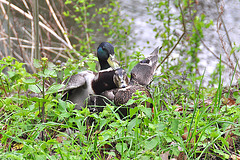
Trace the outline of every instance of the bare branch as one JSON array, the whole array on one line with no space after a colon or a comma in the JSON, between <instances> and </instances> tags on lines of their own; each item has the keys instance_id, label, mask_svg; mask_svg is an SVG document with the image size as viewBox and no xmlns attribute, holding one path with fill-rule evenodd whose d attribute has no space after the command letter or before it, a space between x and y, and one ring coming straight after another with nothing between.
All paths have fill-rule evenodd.
<instances>
[{"instance_id":1,"label":"bare branch","mask_svg":"<svg viewBox=\"0 0 240 160\"><path fill-rule=\"evenodd\" d=\"M222 47L225 53L229 63L231 64L229 66L234 72L235 68L231 59L227 50L226 51L225 43L221 34L220 33L220 29L222 24L221 15L223 14L223 10L221 13L220 11L217 21L217 31L221 44ZM238 79L239 75L238 76L238 72L236 72L236 79ZM221 20L221 22L218 21Z\"/></svg>"},{"instance_id":2,"label":"bare branch","mask_svg":"<svg viewBox=\"0 0 240 160\"><path fill-rule=\"evenodd\" d=\"M222 17L223 11L223 7L221 7L222 11L221 12L219 11L218 2L215 0L216 5L219 15L219 17L221 21L225 32L229 43L229 45L232 51L233 49L232 43L230 37L228 33L228 31ZM231 53L233 54L235 61L235 63L237 63L239 69L240 69L240 65L239 65L237 56L236 56L235 52Z\"/></svg>"},{"instance_id":3,"label":"bare branch","mask_svg":"<svg viewBox=\"0 0 240 160\"><path fill-rule=\"evenodd\" d=\"M162 65L165 60L169 57L176 47L180 42L181 40L184 36L186 32L185 21L184 15L180 4L180 0L179 2L179 6L181 11L182 21L183 26L184 30L183 34L182 34L176 43L171 50L162 61L157 67L156 70Z\"/></svg>"},{"instance_id":4,"label":"bare branch","mask_svg":"<svg viewBox=\"0 0 240 160\"><path fill-rule=\"evenodd\" d=\"M65 39L69 46L71 46L73 48L69 39L67 35L67 31L63 29L63 28L56 15L51 5L50 4L49 0L46 0L46 2L48 6L50 11L53 16L54 19L61 31Z\"/></svg>"},{"instance_id":5,"label":"bare branch","mask_svg":"<svg viewBox=\"0 0 240 160\"><path fill-rule=\"evenodd\" d=\"M41 22L39 22L39 25L54 36L56 38L60 41L68 48L71 50L75 51L76 50L63 39L57 34L56 33L53 29L49 28L48 26ZM33 16L30 14L25 12L21 9L15 5L14 4L10 4L11 9L12 8L24 16L32 21L33 20ZM5 0L0 0L0 2L1 2L7 5L9 4L9 2ZM75 55L81 58L80 54L76 52L73 52ZM67 52L69 57L72 58L74 57L69 53Z\"/></svg>"},{"instance_id":6,"label":"bare branch","mask_svg":"<svg viewBox=\"0 0 240 160\"><path fill-rule=\"evenodd\" d=\"M193 22L192 24L193 26L196 31L197 35L198 35L200 40L203 45L216 59L220 60L220 58L206 45L201 37L199 32L197 28ZM221 63L225 64L226 65L230 68L232 68L232 66L231 66L225 61L221 59ZM190 15L191 20L193 21L192 17ZM240 73L238 71L235 72Z\"/></svg>"}]
</instances>

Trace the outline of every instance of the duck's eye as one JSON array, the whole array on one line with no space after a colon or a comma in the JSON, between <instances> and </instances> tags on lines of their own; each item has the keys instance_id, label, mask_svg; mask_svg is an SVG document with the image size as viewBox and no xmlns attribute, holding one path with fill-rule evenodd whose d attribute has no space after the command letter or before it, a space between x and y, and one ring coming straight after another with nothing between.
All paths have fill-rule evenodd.
<instances>
[{"instance_id":1,"label":"duck's eye","mask_svg":"<svg viewBox=\"0 0 240 160\"><path fill-rule=\"evenodd\" d=\"M103 46L102 49L105 51L107 51L107 48Z\"/></svg>"}]
</instances>

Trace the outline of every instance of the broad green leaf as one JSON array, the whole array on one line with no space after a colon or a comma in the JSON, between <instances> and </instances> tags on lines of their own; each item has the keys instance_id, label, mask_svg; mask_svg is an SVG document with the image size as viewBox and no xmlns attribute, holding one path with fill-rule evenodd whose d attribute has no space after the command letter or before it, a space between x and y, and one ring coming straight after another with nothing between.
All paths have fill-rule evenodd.
<instances>
[{"instance_id":1,"label":"broad green leaf","mask_svg":"<svg viewBox=\"0 0 240 160\"><path fill-rule=\"evenodd\" d=\"M34 84L36 81L36 79L32 78L30 79L23 79L23 83L28 84Z\"/></svg>"},{"instance_id":2,"label":"broad green leaf","mask_svg":"<svg viewBox=\"0 0 240 160\"><path fill-rule=\"evenodd\" d=\"M60 112L66 112L67 102L62 100L59 100L59 103L58 108Z\"/></svg>"},{"instance_id":3,"label":"broad green leaf","mask_svg":"<svg viewBox=\"0 0 240 160\"><path fill-rule=\"evenodd\" d=\"M127 148L127 144L125 143L118 143L117 142L116 147L117 150L120 154L125 152Z\"/></svg>"},{"instance_id":4,"label":"broad green leaf","mask_svg":"<svg viewBox=\"0 0 240 160\"><path fill-rule=\"evenodd\" d=\"M51 139L47 141L48 142L46 143L51 145L52 143L52 145L58 143L58 141L54 139Z\"/></svg>"},{"instance_id":5,"label":"broad green leaf","mask_svg":"<svg viewBox=\"0 0 240 160\"><path fill-rule=\"evenodd\" d=\"M128 69L129 73L133 68L138 62L139 61L131 61L129 65Z\"/></svg>"},{"instance_id":6,"label":"broad green leaf","mask_svg":"<svg viewBox=\"0 0 240 160\"><path fill-rule=\"evenodd\" d=\"M130 98L126 104L126 106L131 105L137 101L132 99L131 99Z\"/></svg>"},{"instance_id":7,"label":"broad green leaf","mask_svg":"<svg viewBox=\"0 0 240 160\"><path fill-rule=\"evenodd\" d=\"M131 108L130 111L130 117L131 117L138 112L138 107L133 107L135 108Z\"/></svg>"},{"instance_id":8,"label":"broad green leaf","mask_svg":"<svg viewBox=\"0 0 240 160\"><path fill-rule=\"evenodd\" d=\"M147 117L151 117L152 115L152 109L151 108L141 107L140 106L140 110L145 113Z\"/></svg>"},{"instance_id":9,"label":"broad green leaf","mask_svg":"<svg viewBox=\"0 0 240 160\"><path fill-rule=\"evenodd\" d=\"M238 96L236 102L236 104L239 104L240 102L240 96Z\"/></svg>"},{"instance_id":10,"label":"broad green leaf","mask_svg":"<svg viewBox=\"0 0 240 160\"><path fill-rule=\"evenodd\" d=\"M138 126L141 122L141 119L135 118L133 119L129 122L129 123L127 127L128 131L130 131L134 128L132 127L136 127L134 126L138 127Z\"/></svg>"},{"instance_id":11,"label":"broad green leaf","mask_svg":"<svg viewBox=\"0 0 240 160\"><path fill-rule=\"evenodd\" d=\"M34 59L34 67L37 68L41 68L42 67L39 60L38 59Z\"/></svg>"},{"instance_id":12,"label":"broad green leaf","mask_svg":"<svg viewBox=\"0 0 240 160\"><path fill-rule=\"evenodd\" d=\"M158 145L159 139L160 138L156 137L152 139L151 140L146 142L145 147L145 149L150 150L154 148Z\"/></svg>"},{"instance_id":13,"label":"broad green leaf","mask_svg":"<svg viewBox=\"0 0 240 160\"><path fill-rule=\"evenodd\" d=\"M46 155L35 155L35 158L37 159L41 159L44 160L42 159L47 159Z\"/></svg>"},{"instance_id":14,"label":"broad green leaf","mask_svg":"<svg viewBox=\"0 0 240 160\"><path fill-rule=\"evenodd\" d=\"M50 86L46 92L45 94L48 95L46 94L50 94L58 92L59 89L65 86L62 84L56 84L51 86Z\"/></svg>"},{"instance_id":15,"label":"broad green leaf","mask_svg":"<svg viewBox=\"0 0 240 160\"><path fill-rule=\"evenodd\" d=\"M38 74L39 76L47 78L48 77L56 77L57 75L55 70L53 70L45 69L43 73L43 71L40 71Z\"/></svg>"},{"instance_id":16,"label":"broad green leaf","mask_svg":"<svg viewBox=\"0 0 240 160\"><path fill-rule=\"evenodd\" d=\"M95 71L96 65L96 63L92 62L87 62L87 66L88 65L90 70L93 71Z\"/></svg>"},{"instance_id":17,"label":"broad green leaf","mask_svg":"<svg viewBox=\"0 0 240 160\"><path fill-rule=\"evenodd\" d=\"M164 123L160 123L162 122L158 123L156 129L159 130L164 130L166 126L166 124Z\"/></svg>"},{"instance_id":18,"label":"broad green leaf","mask_svg":"<svg viewBox=\"0 0 240 160\"><path fill-rule=\"evenodd\" d=\"M179 120L177 119L172 119L171 128L174 134L175 132L176 134L176 132L178 129Z\"/></svg>"},{"instance_id":19,"label":"broad green leaf","mask_svg":"<svg viewBox=\"0 0 240 160\"><path fill-rule=\"evenodd\" d=\"M32 101L39 102L50 102L48 101L50 100L41 98L35 97L29 99Z\"/></svg>"},{"instance_id":20,"label":"broad green leaf","mask_svg":"<svg viewBox=\"0 0 240 160\"><path fill-rule=\"evenodd\" d=\"M17 73L13 71L9 71L7 72L9 77L10 78L11 78L17 74Z\"/></svg>"},{"instance_id":21,"label":"broad green leaf","mask_svg":"<svg viewBox=\"0 0 240 160\"><path fill-rule=\"evenodd\" d=\"M109 121L106 119L101 119L100 122L100 129L101 131L102 127Z\"/></svg>"},{"instance_id":22,"label":"broad green leaf","mask_svg":"<svg viewBox=\"0 0 240 160\"><path fill-rule=\"evenodd\" d=\"M29 90L35 93L41 93L40 87L37 87L37 85L29 85L28 88Z\"/></svg>"}]
</instances>

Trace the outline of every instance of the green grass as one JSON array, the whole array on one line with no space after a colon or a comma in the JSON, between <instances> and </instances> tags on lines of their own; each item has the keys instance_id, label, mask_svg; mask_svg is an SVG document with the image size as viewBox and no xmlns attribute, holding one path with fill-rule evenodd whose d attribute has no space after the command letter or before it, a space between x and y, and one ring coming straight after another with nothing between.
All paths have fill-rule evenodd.
<instances>
[{"instance_id":1,"label":"green grass","mask_svg":"<svg viewBox=\"0 0 240 160\"><path fill-rule=\"evenodd\" d=\"M74 105L64 101L60 100L61 94L55 96L51 95L60 87L57 83L53 83L50 87L46 87L46 83L53 79L57 78L54 67L44 62L36 62L39 69L38 74L34 75L28 74L21 64L10 58L0 60L1 68L0 95L0 159L106 159L109 155L117 159L160 159L164 155L170 158L178 157L181 154L188 159L225 159L229 158L233 155L238 155L239 149L239 138L240 134L239 129L240 109L238 105L226 103L226 99L230 98L235 101L239 98L239 90L225 89L219 81L217 88L206 88L202 86L202 82L204 75L200 77L189 75L183 79L164 73L160 76L155 77L150 87L153 97L153 101L154 111L141 105L141 101L147 99L144 96L135 101L139 104L136 108L130 110L130 115L124 119L120 119L115 106L108 104L100 114L92 113L86 108L81 111L74 109ZM26 94L29 90L33 93L39 93L43 98L37 97L33 98ZM221 79L221 68L219 68L219 80ZM1 73L4 69L8 75ZM223 90L229 90L225 94ZM93 124L88 122L93 120ZM42 109L44 106L44 114Z\"/></svg>"}]
</instances>

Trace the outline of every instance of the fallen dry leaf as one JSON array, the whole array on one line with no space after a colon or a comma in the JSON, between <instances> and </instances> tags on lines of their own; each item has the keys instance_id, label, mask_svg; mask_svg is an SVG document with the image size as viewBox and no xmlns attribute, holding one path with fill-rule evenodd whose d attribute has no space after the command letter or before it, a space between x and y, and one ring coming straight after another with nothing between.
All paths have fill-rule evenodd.
<instances>
[{"instance_id":1,"label":"fallen dry leaf","mask_svg":"<svg viewBox=\"0 0 240 160\"><path fill-rule=\"evenodd\" d=\"M235 155L231 155L231 159L234 160L240 160L240 157Z\"/></svg>"},{"instance_id":2,"label":"fallen dry leaf","mask_svg":"<svg viewBox=\"0 0 240 160\"><path fill-rule=\"evenodd\" d=\"M62 137L59 136L56 138L57 142L62 143L63 140Z\"/></svg>"},{"instance_id":3,"label":"fallen dry leaf","mask_svg":"<svg viewBox=\"0 0 240 160\"><path fill-rule=\"evenodd\" d=\"M198 138L197 134L194 138L192 135L192 133L191 131L189 136L188 133L187 127L184 128L184 133L186 133L182 135L183 140L188 140L186 139L192 136L191 140L190 141L191 144L195 143L198 139ZM188 143L189 143L189 142L188 141ZM188 144L187 143L187 145L188 145Z\"/></svg>"},{"instance_id":4,"label":"fallen dry leaf","mask_svg":"<svg viewBox=\"0 0 240 160\"><path fill-rule=\"evenodd\" d=\"M236 102L233 100L233 99L229 98L228 99L227 105L232 106L233 104L234 106Z\"/></svg>"},{"instance_id":5,"label":"fallen dry leaf","mask_svg":"<svg viewBox=\"0 0 240 160\"><path fill-rule=\"evenodd\" d=\"M187 157L185 153L184 152L180 152L180 153L177 158L177 160L187 160Z\"/></svg>"},{"instance_id":6,"label":"fallen dry leaf","mask_svg":"<svg viewBox=\"0 0 240 160\"><path fill-rule=\"evenodd\" d=\"M161 159L164 160L168 160L169 152L168 150L167 152L166 152L162 154L160 154Z\"/></svg>"}]
</instances>

